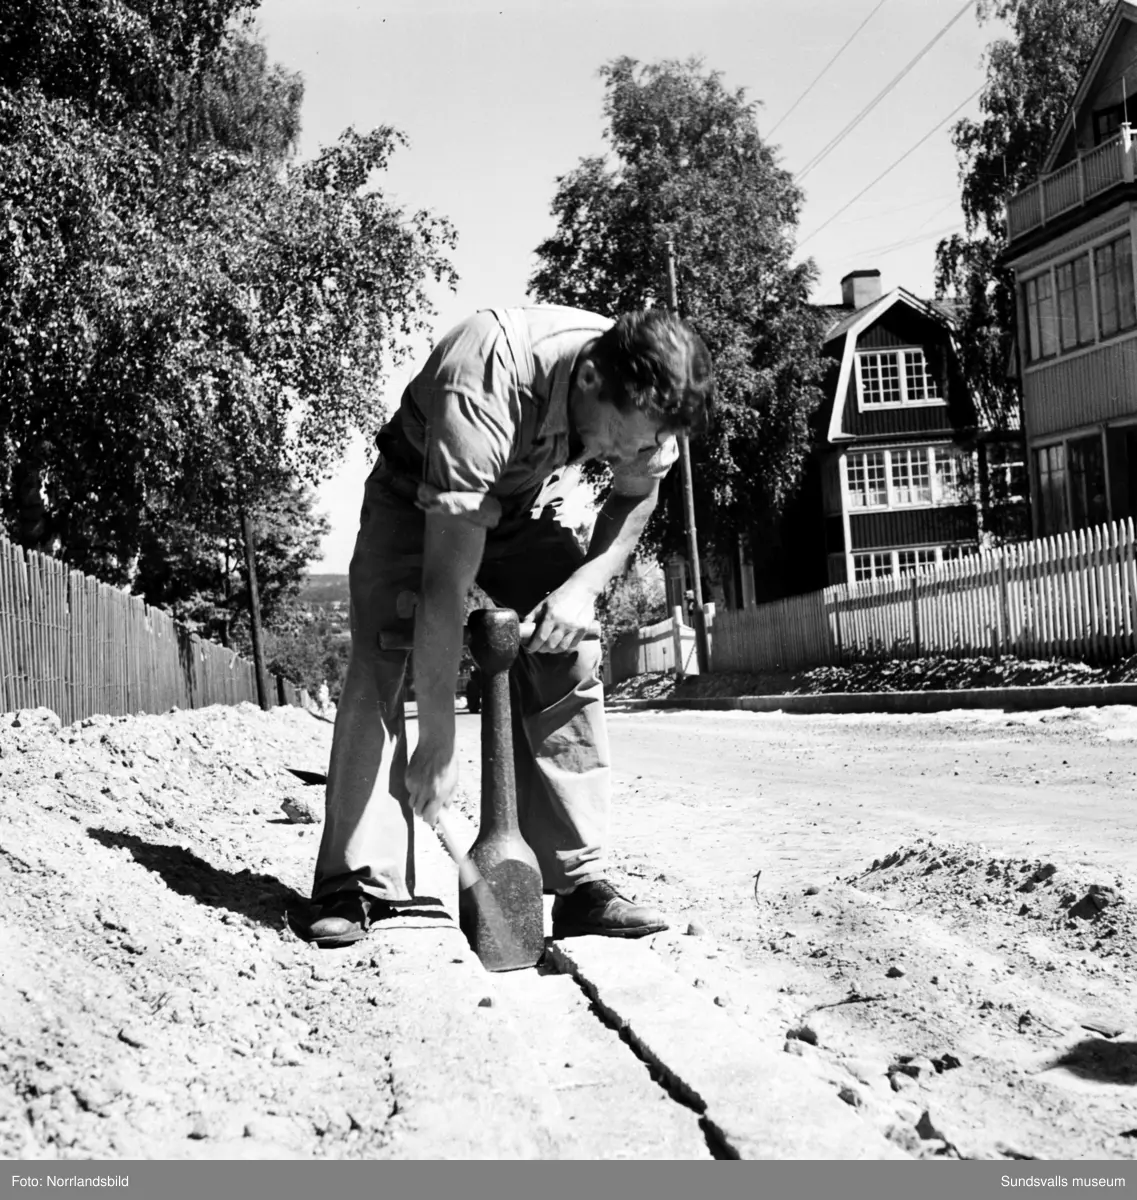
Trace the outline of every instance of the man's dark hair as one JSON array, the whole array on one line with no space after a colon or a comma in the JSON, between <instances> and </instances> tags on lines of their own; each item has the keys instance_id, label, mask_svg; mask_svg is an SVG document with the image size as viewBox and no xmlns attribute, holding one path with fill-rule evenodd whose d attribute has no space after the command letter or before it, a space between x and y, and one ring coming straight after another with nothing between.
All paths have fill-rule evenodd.
<instances>
[{"instance_id":1,"label":"man's dark hair","mask_svg":"<svg viewBox=\"0 0 1137 1200\"><path fill-rule=\"evenodd\" d=\"M662 420L665 429L698 431L704 425L713 388L713 367L706 345L688 324L662 308L626 313L598 338L589 354L603 381L601 397L623 411L636 408Z\"/></svg>"}]
</instances>

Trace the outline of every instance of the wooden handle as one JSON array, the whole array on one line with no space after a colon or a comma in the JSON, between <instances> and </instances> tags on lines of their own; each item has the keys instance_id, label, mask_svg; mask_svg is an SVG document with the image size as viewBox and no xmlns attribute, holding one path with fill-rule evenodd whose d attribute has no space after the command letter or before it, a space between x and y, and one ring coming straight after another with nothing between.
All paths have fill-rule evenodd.
<instances>
[{"instance_id":1,"label":"wooden handle","mask_svg":"<svg viewBox=\"0 0 1137 1200\"><path fill-rule=\"evenodd\" d=\"M408 651L413 649L413 635L400 630L386 630L379 633L379 644L381 649L392 651ZM537 626L532 622L520 623L519 631L522 647L534 634ZM598 623L594 623L586 629L583 640L588 641L600 640L601 630ZM463 643L468 645L469 631L463 628Z\"/></svg>"}]
</instances>

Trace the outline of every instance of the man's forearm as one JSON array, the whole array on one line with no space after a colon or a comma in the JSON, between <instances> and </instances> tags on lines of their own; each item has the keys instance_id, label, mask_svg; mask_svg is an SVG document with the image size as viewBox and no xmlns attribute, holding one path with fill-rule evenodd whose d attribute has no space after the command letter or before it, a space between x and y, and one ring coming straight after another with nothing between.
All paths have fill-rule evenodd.
<instances>
[{"instance_id":1,"label":"man's forearm","mask_svg":"<svg viewBox=\"0 0 1137 1200\"><path fill-rule=\"evenodd\" d=\"M415 691L418 708L420 736L453 737L456 679L461 656L465 598L478 568L485 541L485 532L461 520L430 514L427 520L421 593L416 614L414 648Z\"/></svg>"},{"instance_id":2,"label":"man's forearm","mask_svg":"<svg viewBox=\"0 0 1137 1200\"><path fill-rule=\"evenodd\" d=\"M611 494L602 507L598 516L585 560L574 574L574 580L598 596L613 578L622 572L635 549L647 523L657 504L658 492L657 488L645 496L633 497Z\"/></svg>"}]
</instances>

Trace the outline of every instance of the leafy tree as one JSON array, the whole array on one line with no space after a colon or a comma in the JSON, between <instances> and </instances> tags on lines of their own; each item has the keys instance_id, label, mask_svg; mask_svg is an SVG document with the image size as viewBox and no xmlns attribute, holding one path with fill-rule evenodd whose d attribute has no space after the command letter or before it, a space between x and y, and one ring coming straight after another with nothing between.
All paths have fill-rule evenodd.
<instances>
[{"instance_id":1,"label":"leafy tree","mask_svg":"<svg viewBox=\"0 0 1137 1200\"><path fill-rule=\"evenodd\" d=\"M557 231L540 245L529 289L540 299L611 313L668 303L666 240L675 245L680 311L701 332L716 362L715 418L704 436L692 442L698 529L704 548L725 555L736 549L738 539L782 511L798 485L810 442L809 417L821 399L817 319L806 301L816 270L811 262L791 263L803 195L758 132L754 111L743 90L731 91L698 60L643 65L626 56L604 65L607 156L588 157L558 181L552 208ZM683 550L683 509L677 470L647 531L647 544L658 550Z\"/></svg>"},{"instance_id":2,"label":"leafy tree","mask_svg":"<svg viewBox=\"0 0 1137 1200\"><path fill-rule=\"evenodd\" d=\"M1020 400L1017 388L1006 376L1015 325L1015 303L1011 273L998 262L1006 241L1003 213L1008 197L1034 181L1114 4L1112 0L976 0L980 21L1000 20L1010 26L1010 35L996 40L986 50L986 83L980 97L980 119L963 118L952 129L960 166L961 198L967 230L942 241L937 248L937 291L956 300L959 316L959 337L964 369L981 411L996 429L1017 426Z\"/></svg>"},{"instance_id":3,"label":"leafy tree","mask_svg":"<svg viewBox=\"0 0 1137 1200\"><path fill-rule=\"evenodd\" d=\"M0 37L23 55L0 84L0 498L0 518L25 544L57 550L77 566L119 583L130 581L145 547L153 560L154 540L176 529L168 514L176 506L211 535L215 518L234 530L238 512L268 507L288 481L316 481L336 460L353 429L369 429L377 422L380 383L428 312L426 280L454 280L446 255L454 240L448 223L427 213L405 213L369 184L403 139L394 129L347 133L312 162L282 169L299 126L299 80L269 63L262 46L242 31L223 32L236 6L207 0L158 0L133 6L108 0L41 0L33 5L0 9ZM73 61L52 48L78 30L94 42ZM190 570L184 600L198 590Z\"/></svg>"}]
</instances>

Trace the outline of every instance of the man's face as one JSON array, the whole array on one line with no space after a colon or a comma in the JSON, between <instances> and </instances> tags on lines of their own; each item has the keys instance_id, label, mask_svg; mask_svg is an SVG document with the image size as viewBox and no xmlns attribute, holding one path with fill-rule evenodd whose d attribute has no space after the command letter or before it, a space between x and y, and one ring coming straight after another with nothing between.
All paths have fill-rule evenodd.
<instances>
[{"instance_id":1,"label":"man's face","mask_svg":"<svg viewBox=\"0 0 1137 1200\"><path fill-rule=\"evenodd\" d=\"M612 404L597 400L581 408L576 425L576 432L584 447L579 456L581 461L601 461L613 466L631 461L640 456L647 457L654 453L664 437L663 424L656 418L636 409L621 411Z\"/></svg>"},{"instance_id":2,"label":"man's face","mask_svg":"<svg viewBox=\"0 0 1137 1200\"><path fill-rule=\"evenodd\" d=\"M575 392L570 403L574 440L574 461L601 461L611 465L629 462L638 456L647 457L653 454L665 436L662 421L637 409L621 411L615 405L601 399L601 380L590 361L585 360L578 374Z\"/></svg>"}]
</instances>

